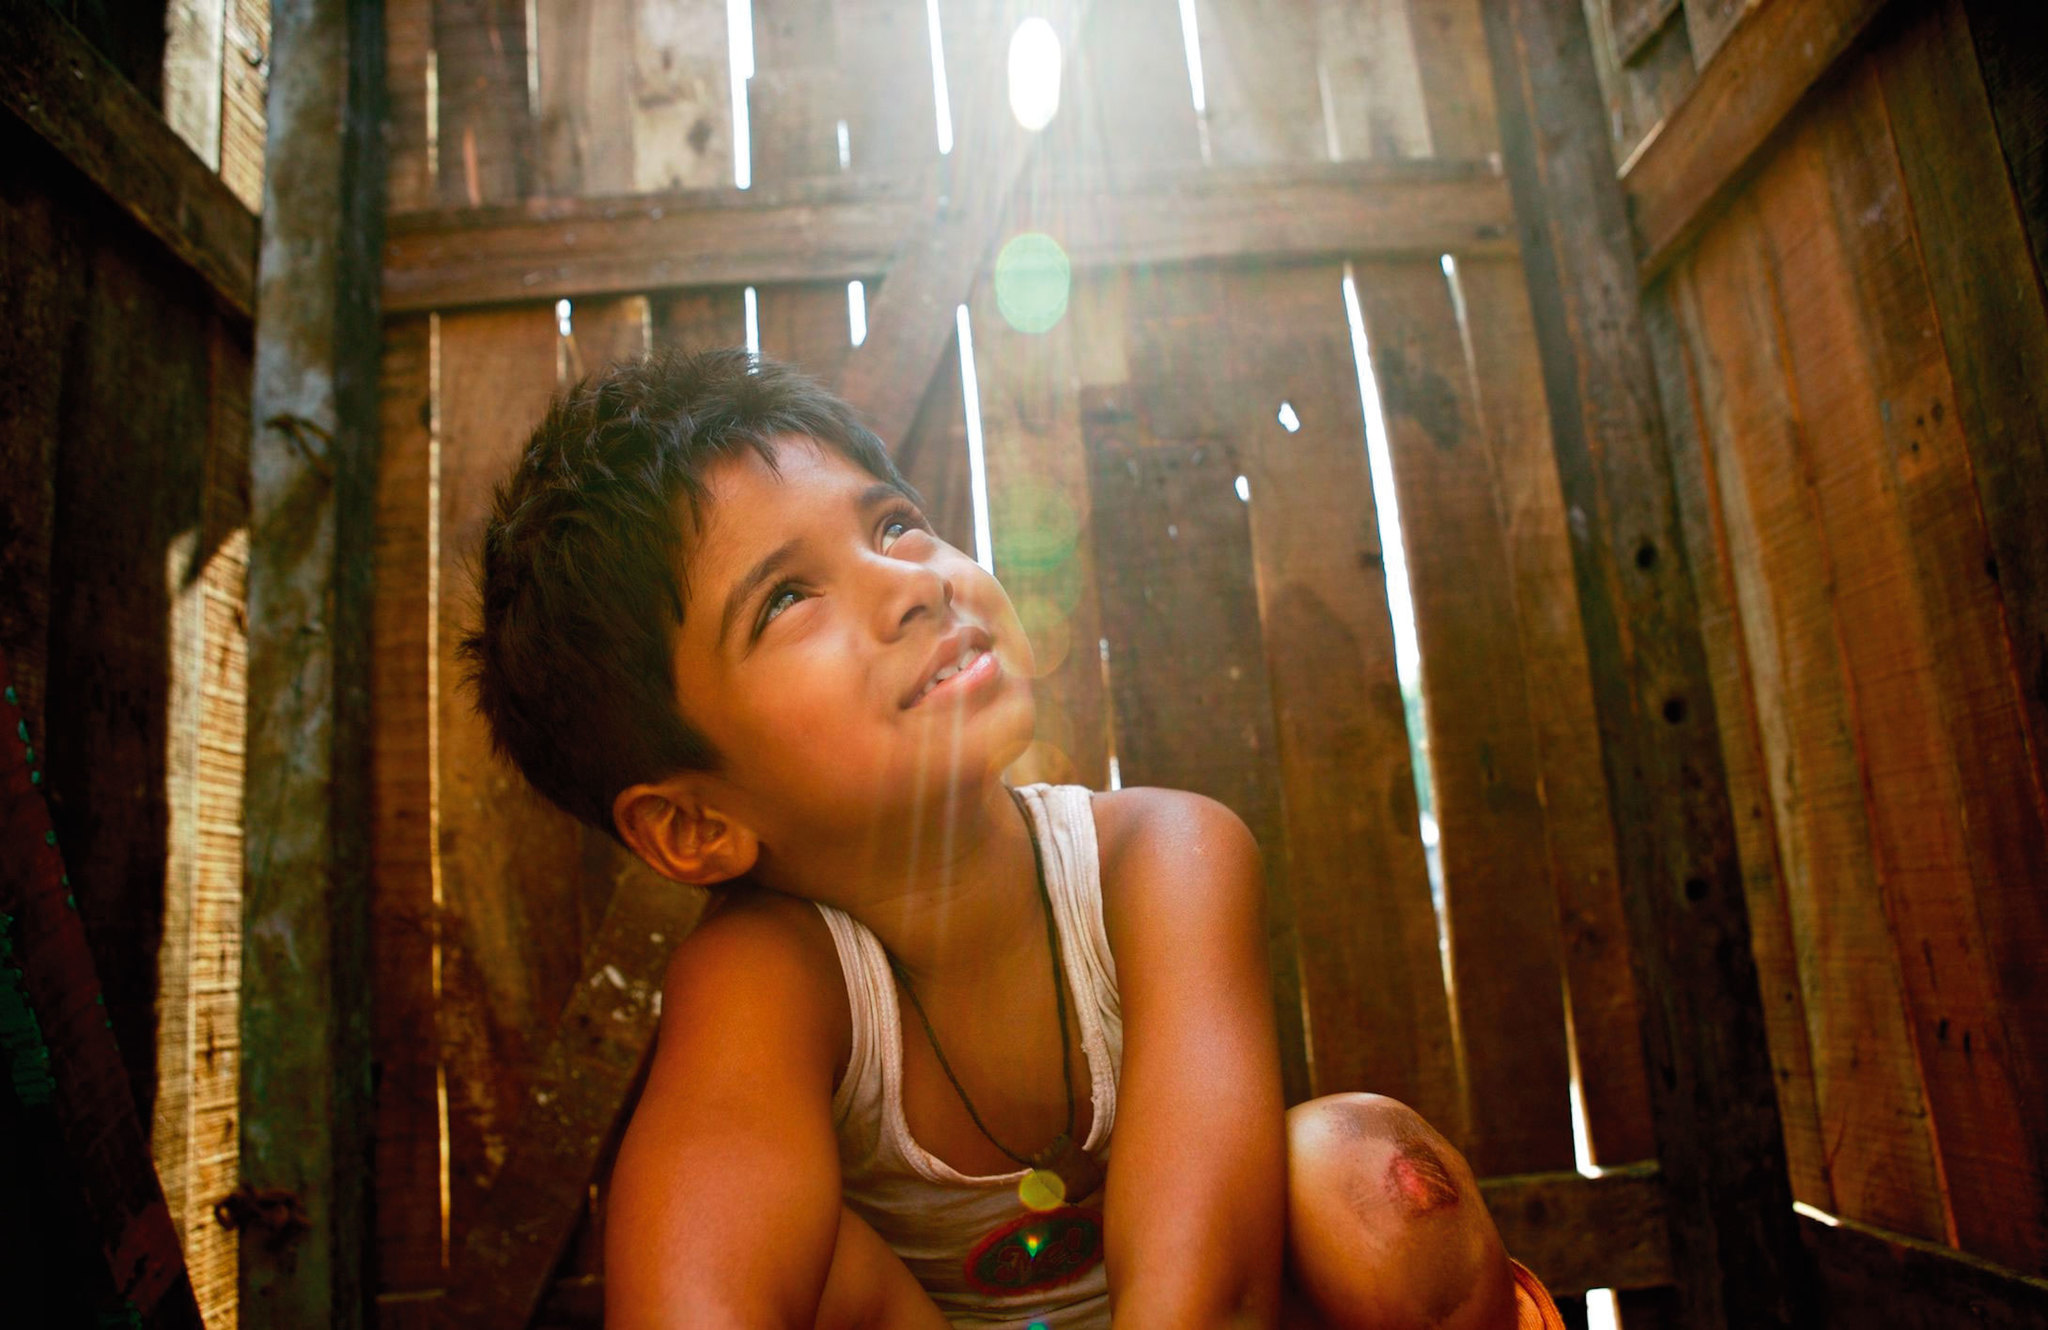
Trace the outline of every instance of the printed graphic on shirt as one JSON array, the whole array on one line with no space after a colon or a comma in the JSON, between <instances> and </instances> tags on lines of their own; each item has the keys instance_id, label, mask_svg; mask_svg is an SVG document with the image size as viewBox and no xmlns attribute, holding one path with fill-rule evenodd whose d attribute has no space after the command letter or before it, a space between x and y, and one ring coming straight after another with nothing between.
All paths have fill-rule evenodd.
<instances>
[{"instance_id":1,"label":"printed graphic on shirt","mask_svg":"<svg viewBox=\"0 0 2048 1330\"><path fill-rule=\"evenodd\" d=\"M1097 1210L1072 1206L1050 1211L1024 1214L988 1235L969 1255L963 1271L966 1283L977 1292L987 1295L1011 1295L1049 1290L1071 1282L1094 1268L1102 1259L1103 1216Z\"/></svg>"}]
</instances>

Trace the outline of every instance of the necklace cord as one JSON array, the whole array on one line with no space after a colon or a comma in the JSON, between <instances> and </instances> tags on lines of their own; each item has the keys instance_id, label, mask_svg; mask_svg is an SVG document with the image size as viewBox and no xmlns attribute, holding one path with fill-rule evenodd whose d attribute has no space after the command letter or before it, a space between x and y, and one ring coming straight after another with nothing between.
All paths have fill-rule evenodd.
<instances>
[{"instance_id":1,"label":"necklace cord","mask_svg":"<svg viewBox=\"0 0 2048 1330\"><path fill-rule=\"evenodd\" d=\"M1032 849L1036 882L1044 916L1052 960L1056 1007L1061 1043L1061 1062L1066 1101L1066 1127L1052 1144L1039 1154L1028 1157L1016 1153L999 1141L984 1123L943 1052L929 1018L907 973L897 959L884 948L884 955L917 1014L937 1060L978 1131L1005 1156L1028 1168L1044 1168L1053 1163L1071 1147L1075 1113L1071 1068L1071 1047L1067 1028L1066 979L1044 867L1043 853L1031 815L1022 795L1012 787L1008 791L1022 816Z\"/></svg>"}]
</instances>

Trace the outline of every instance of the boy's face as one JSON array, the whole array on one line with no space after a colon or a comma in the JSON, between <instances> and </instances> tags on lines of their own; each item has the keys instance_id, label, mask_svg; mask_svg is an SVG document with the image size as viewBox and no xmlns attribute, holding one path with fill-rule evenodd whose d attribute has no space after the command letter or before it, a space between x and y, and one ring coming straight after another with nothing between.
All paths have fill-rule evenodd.
<instances>
[{"instance_id":1,"label":"boy's face","mask_svg":"<svg viewBox=\"0 0 2048 1330\"><path fill-rule=\"evenodd\" d=\"M690 559L689 601L674 660L684 717L710 739L725 761L720 773L770 854L779 835L860 834L893 813L946 796L951 781L975 787L1021 753L1032 733L1031 652L1013 606L997 581L970 558L935 536L912 501L830 448L797 436L778 444L775 471L752 452L722 462L708 477L708 501Z\"/></svg>"}]
</instances>

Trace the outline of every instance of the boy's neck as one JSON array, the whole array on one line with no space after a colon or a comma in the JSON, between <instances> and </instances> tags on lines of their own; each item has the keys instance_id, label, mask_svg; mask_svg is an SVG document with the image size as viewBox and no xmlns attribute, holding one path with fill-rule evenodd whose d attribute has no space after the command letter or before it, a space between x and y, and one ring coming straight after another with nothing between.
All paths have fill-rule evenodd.
<instances>
[{"instance_id":1,"label":"boy's neck","mask_svg":"<svg viewBox=\"0 0 2048 1330\"><path fill-rule=\"evenodd\" d=\"M901 824L878 827L863 852L848 854L845 846L821 846L816 862L790 861L782 865L793 893L839 907L867 927L922 990L966 982L1016 948L1045 949L1045 933L1033 849L1024 818L1008 788L993 779L983 786L922 807Z\"/></svg>"}]
</instances>

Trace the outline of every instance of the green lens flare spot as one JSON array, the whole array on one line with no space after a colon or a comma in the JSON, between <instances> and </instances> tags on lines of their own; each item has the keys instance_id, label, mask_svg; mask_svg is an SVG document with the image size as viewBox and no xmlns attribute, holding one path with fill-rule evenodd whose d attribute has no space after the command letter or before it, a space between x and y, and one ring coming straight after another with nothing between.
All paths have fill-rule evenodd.
<instances>
[{"instance_id":1,"label":"green lens flare spot","mask_svg":"<svg viewBox=\"0 0 2048 1330\"><path fill-rule=\"evenodd\" d=\"M1025 334L1043 334L1058 324L1067 309L1071 284L1071 266L1067 254L1055 239L1041 232L1024 232L1007 241L997 256L993 277L993 287L999 312L1014 329Z\"/></svg>"}]
</instances>

